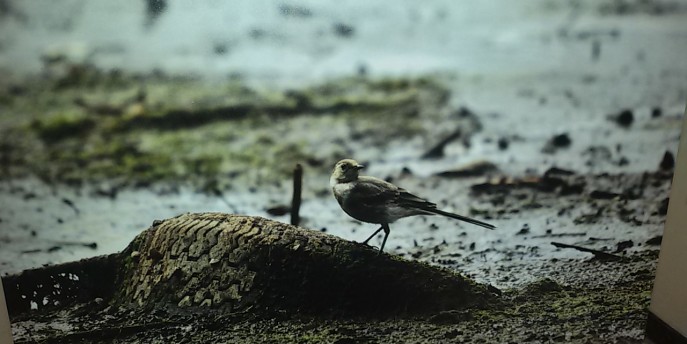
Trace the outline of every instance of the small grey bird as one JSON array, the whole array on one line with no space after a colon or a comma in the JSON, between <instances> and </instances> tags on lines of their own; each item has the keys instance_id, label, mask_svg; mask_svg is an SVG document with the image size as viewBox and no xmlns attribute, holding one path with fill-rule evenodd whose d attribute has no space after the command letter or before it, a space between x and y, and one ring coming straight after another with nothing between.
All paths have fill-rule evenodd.
<instances>
[{"instance_id":1,"label":"small grey bird","mask_svg":"<svg viewBox=\"0 0 687 344\"><path fill-rule=\"evenodd\" d=\"M404 189L383 180L369 176L359 176L359 172L364 166L351 159L344 159L337 163L330 178L330 183L335 197L342 209L350 216L363 222L381 224L380 228L362 243L367 244L379 231L384 230L385 235L379 253L381 254L390 232L389 224L401 218L416 215L441 215L470 223L490 229L495 229L493 225L460 215L439 210L435 204L412 194Z\"/></svg>"}]
</instances>

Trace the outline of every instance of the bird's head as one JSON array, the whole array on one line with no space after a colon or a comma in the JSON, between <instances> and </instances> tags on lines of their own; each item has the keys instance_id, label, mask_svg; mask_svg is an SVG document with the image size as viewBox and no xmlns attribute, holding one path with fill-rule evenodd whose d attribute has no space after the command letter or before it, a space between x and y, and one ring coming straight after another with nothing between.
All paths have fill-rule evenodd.
<instances>
[{"instance_id":1,"label":"bird's head","mask_svg":"<svg viewBox=\"0 0 687 344\"><path fill-rule=\"evenodd\" d=\"M332 179L339 183L344 183L354 181L358 178L359 172L364 166L360 164L356 161L352 159L345 159L336 163L332 175Z\"/></svg>"}]
</instances>

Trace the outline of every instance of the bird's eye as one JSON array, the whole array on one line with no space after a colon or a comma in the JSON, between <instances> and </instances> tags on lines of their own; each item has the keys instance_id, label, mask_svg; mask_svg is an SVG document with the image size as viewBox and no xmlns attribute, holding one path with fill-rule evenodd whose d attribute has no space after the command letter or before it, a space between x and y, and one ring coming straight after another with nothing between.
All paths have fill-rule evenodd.
<instances>
[{"instance_id":1,"label":"bird's eye","mask_svg":"<svg viewBox=\"0 0 687 344\"><path fill-rule=\"evenodd\" d=\"M345 171L349 169L350 165L348 164L342 164L341 167L343 171Z\"/></svg>"}]
</instances>

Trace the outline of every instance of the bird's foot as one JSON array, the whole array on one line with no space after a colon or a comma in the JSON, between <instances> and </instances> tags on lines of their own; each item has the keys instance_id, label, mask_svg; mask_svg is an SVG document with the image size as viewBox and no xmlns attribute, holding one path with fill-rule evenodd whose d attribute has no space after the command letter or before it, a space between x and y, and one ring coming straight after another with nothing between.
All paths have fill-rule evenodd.
<instances>
[{"instance_id":1,"label":"bird's foot","mask_svg":"<svg viewBox=\"0 0 687 344\"><path fill-rule=\"evenodd\" d=\"M366 246L367 248L374 249L378 249L378 247L374 245L369 244L367 241L363 241L358 244ZM383 251L382 248L379 248L378 255L381 255Z\"/></svg>"}]
</instances>

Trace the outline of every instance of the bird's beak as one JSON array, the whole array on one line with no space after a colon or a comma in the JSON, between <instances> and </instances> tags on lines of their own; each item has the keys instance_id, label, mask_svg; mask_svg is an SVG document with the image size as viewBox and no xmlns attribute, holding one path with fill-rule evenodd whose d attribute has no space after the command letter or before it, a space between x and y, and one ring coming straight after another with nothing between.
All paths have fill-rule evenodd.
<instances>
[{"instance_id":1,"label":"bird's beak","mask_svg":"<svg viewBox=\"0 0 687 344\"><path fill-rule=\"evenodd\" d=\"M356 165L355 168L358 170L362 169L366 166L362 165L358 164L360 165Z\"/></svg>"}]
</instances>

